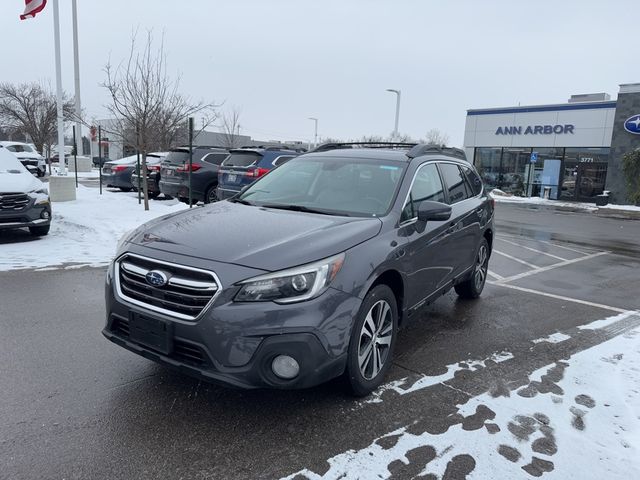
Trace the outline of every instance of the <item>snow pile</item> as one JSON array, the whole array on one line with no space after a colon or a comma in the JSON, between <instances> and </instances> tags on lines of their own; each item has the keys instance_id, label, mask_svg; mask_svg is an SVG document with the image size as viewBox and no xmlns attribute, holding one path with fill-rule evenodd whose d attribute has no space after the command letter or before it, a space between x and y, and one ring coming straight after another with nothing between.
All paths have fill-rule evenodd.
<instances>
[{"instance_id":1,"label":"snow pile","mask_svg":"<svg viewBox=\"0 0 640 480\"><path fill-rule=\"evenodd\" d=\"M85 187L80 185L77 190L77 200L70 202L53 203L53 219L49 235L37 238L25 234L9 231L0 233L0 271L29 268L37 268L61 266L66 264L100 266L108 264L115 253L117 242L123 234L156 217L178 211L189 207L176 201L151 201L150 210L145 212L143 206L138 204L136 193L111 192L104 189L102 197L98 189Z\"/></svg>"},{"instance_id":2,"label":"snow pile","mask_svg":"<svg viewBox=\"0 0 640 480\"><path fill-rule=\"evenodd\" d=\"M636 329L574 355L569 360L544 367L531 375L529 384L506 396L493 398L489 393L476 397L460 407L458 413L465 418L473 416L486 418L480 428L463 428L463 423L456 423L442 434L410 433L405 427L382 436L362 450L351 450L329 459L330 469L322 476L308 470L303 470L286 478L334 479L387 478L403 464L419 475L435 474L434 478L442 478L448 467L456 467L469 473L469 478L484 479L507 479L539 477L554 479L575 479L598 478L626 480L639 477L640 468L640 329Z\"/></svg>"},{"instance_id":3,"label":"snow pile","mask_svg":"<svg viewBox=\"0 0 640 480\"><path fill-rule=\"evenodd\" d=\"M566 202L555 200L546 199L538 197L505 196L504 192L501 192L494 194L492 190L489 194L497 203L515 203L537 205L542 205L566 207L591 211L597 211L599 207L592 203Z\"/></svg>"}]
</instances>

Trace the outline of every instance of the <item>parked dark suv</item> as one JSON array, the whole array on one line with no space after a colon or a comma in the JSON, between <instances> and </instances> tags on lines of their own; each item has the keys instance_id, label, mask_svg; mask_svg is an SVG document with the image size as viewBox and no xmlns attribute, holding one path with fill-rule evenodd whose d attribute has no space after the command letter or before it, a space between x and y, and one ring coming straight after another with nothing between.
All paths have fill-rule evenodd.
<instances>
[{"instance_id":1,"label":"parked dark suv","mask_svg":"<svg viewBox=\"0 0 640 480\"><path fill-rule=\"evenodd\" d=\"M218 167L229 154L228 150L220 147L199 147L193 147L191 168L192 198L194 202L201 201L209 203L217 200L218 172ZM181 147L172 150L163 163L159 173L160 177L158 182L160 191L167 196L175 197L184 202L188 202L189 196L189 147Z\"/></svg>"},{"instance_id":2,"label":"parked dark suv","mask_svg":"<svg viewBox=\"0 0 640 480\"><path fill-rule=\"evenodd\" d=\"M229 155L223 162L218 171L218 199L222 200L232 197L259 178L267 173L274 168L285 163L299 154L299 152L279 147L270 147L266 148L246 148L231 150Z\"/></svg>"},{"instance_id":3,"label":"parked dark suv","mask_svg":"<svg viewBox=\"0 0 640 480\"><path fill-rule=\"evenodd\" d=\"M453 287L462 298L477 298L484 288L493 238L493 204L484 191L480 177L460 150L423 145L367 145L387 148L355 148L361 144L331 144L295 158L267 174L234 198L146 223L122 239L106 279L107 318L103 334L113 342L140 355L202 378L243 387L301 388L311 386L344 374L355 395L365 395L381 384L389 368L399 325Z\"/></svg>"}]
</instances>

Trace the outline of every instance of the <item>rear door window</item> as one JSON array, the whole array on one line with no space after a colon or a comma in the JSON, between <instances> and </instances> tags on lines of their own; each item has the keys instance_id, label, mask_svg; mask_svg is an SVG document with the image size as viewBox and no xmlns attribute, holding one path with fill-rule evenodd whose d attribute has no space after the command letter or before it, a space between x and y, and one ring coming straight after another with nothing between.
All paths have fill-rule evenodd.
<instances>
[{"instance_id":1,"label":"rear door window","mask_svg":"<svg viewBox=\"0 0 640 480\"><path fill-rule=\"evenodd\" d=\"M467 167L462 167L462 170L474 196L479 195L482 191L482 182L480 178L471 168Z\"/></svg>"},{"instance_id":2,"label":"rear door window","mask_svg":"<svg viewBox=\"0 0 640 480\"><path fill-rule=\"evenodd\" d=\"M461 171L458 165L450 163L440 163L439 166L446 186L448 191L449 203L454 204L473 196Z\"/></svg>"}]
</instances>

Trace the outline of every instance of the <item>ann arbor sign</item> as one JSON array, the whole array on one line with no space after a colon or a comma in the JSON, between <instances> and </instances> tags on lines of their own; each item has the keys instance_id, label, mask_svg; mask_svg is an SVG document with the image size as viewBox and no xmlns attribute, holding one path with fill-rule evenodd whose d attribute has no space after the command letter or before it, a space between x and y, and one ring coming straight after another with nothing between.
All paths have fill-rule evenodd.
<instances>
[{"instance_id":1,"label":"ann arbor sign","mask_svg":"<svg viewBox=\"0 0 640 480\"><path fill-rule=\"evenodd\" d=\"M494 135L540 135L563 134L574 134L574 124L558 124L556 125L532 125L524 127L522 126L512 126L498 127Z\"/></svg>"}]
</instances>

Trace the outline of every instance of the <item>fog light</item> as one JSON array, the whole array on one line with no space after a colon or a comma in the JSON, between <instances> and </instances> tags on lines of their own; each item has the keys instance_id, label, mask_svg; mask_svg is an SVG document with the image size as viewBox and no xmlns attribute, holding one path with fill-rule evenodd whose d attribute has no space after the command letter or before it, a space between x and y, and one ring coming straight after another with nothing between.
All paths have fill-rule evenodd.
<instances>
[{"instance_id":1,"label":"fog light","mask_svg":"<svg viewBox=\"0 0 640 480\"><path fill-rule=\"evenodd\" d=\"M41 214L41 218L45 219L49 219L50 215L48 211L44 210Z\"/></svg>"},{"instance_id":2,"label":"fog light","mask_svg":"<svg viewBox=\"0 0 640 480\"><path fill-rule=\"evenodd\" d=\"M275 375L283 379L287 379L287 380L295 378L298 374L300 369L297 361L293 358L289 356L285 355L279 355L273 360L272 365L272 369Z\"/></svg>"}]
</instances>

